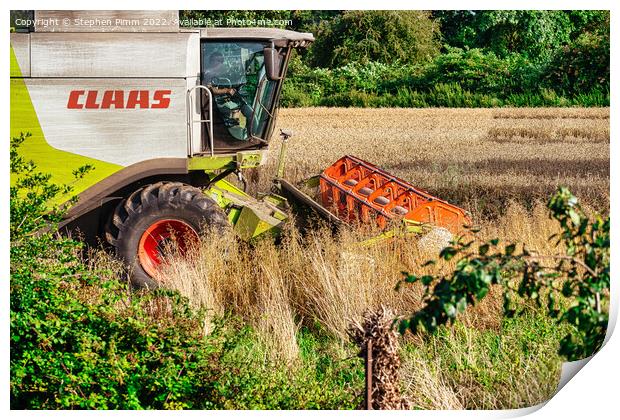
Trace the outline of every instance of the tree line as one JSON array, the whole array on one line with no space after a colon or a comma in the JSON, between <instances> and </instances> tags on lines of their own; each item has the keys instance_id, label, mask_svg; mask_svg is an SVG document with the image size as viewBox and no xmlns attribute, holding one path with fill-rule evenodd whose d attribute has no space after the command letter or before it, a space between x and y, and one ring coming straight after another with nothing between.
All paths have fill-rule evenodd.
<instances>
[{"instance_id":1,"label":"tree line","mask_svg":"<svg viewBox=\"0 0 620 420\"><path fill-rule=\"evenodd\" d=\"M282 101L283 106L485 106L609 106L610 11L586 10L571 11L517 10L477 11L471 10L409 11L309 11L281 10L277 11L180 11L181 17L211 19L269 19L287 23L283 28L314 33L316 40L310 48L294 57L291 63Z\"/></svg>"}]
</instances>

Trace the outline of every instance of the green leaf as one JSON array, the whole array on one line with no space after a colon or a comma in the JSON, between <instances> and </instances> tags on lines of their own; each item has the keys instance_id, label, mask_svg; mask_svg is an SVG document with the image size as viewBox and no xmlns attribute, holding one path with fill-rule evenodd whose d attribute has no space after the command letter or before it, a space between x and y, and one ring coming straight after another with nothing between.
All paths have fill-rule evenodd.
<instances>
[{"instance_id":1,"label":"green leaf","mask_svg":"<svg viewBox=\"0 0 620 420\"><path fill-rule=\"evenodd\" d=\"M439 255L441 259L442 258L447 261L451 259L456 255L457 251L454 247L450 246L443 248Z\"/></svg>"},{"instance_id":2,"label":"green leaf","mask_svg":"<svg viewBox=\"0 0 620 420\"><path fill-rule=\"evenodd\" d=\"M408 319L402 319L398 324L399 333L402 335L405 334L406 330L409 329L410 325L410 320Z\"/></svg>"},{"instance_id":3,"label":"green leaf","mask_svg":"<svg viewBox=\"0 0 620 420\"><path fill-rule=\"evenodd\" d=\"M456 310L455 306L451 303L445 303L443 306L444 311L448 317L453 318L456 316Z\"/></svg>"},{"instance_id":4,"label":"green leaf","mask_svg":"<svg viewBox=\"0 0 620 420\"><path fill-rule=\"evenodd\" d=\"M466 297L462 297L457 303L457 305L456 307L458 312L460 313L464 313L467 307L467 302Z\"/></svg>"},{"instance_id":5,"label":"green leaf","mask_svg":"<svg viewBox=\"0 0 620 420\"><path fill-rule=\"evenodd\" d=\"M580 216L575 210L571 208L568 212L572 222L573 222L573 224L577 226L579 225L581 220Z\"/></svg>"},{"instance_id":6,"label":"green leaf","mask_svg":"<svg viewBox=\"0 0 620 420\"><path fill-rule=\"evenodd\" d=\"M406 274L405 281L405 282L410 283L414 283L418 281L419 279L419 277L415 275L411 274Z\"/></svg>"},{"instance_id":7,"label":"green leaf","mask_svg":"<svg viewBox=\"0 0 620 420\"><path fill-rule=\"evenodd\" d=\"M478 300L480 300L484 298L488 293L489 289L486 287L480 287L475 293L477 301Z\"/></svg>"},{"instance_id":8,"label":"green leaf","mask_svg":"<svg viewBox=\"0 0 620 420\"><path fill-rule=\"evenodd\" d=\"M424 286L428 286L434 280L434 276L429 275L425 275L420 278L420 280Z\"/></svg>"}]
</instances>

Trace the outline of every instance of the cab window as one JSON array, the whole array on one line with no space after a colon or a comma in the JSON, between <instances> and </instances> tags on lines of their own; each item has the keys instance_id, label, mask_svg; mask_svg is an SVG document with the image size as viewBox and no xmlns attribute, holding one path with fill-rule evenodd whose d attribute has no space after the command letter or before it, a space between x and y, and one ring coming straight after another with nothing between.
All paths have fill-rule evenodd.
<instances>
[{"instance_id":1,"label":"cab window","mask_svg":"<svg viewBox=\"0 0 620 420\"><path fill-rule=\"evenodd\" d=\"M263 51L266 45L258 42L203 42L202 47L202 84L208 87L213 97L214 111L219 116L230 135L237 140L244 141L254 137L262 138L269 120L274 98L276 82L267 80L265 72Z\"/></svg>"}]
</instances>

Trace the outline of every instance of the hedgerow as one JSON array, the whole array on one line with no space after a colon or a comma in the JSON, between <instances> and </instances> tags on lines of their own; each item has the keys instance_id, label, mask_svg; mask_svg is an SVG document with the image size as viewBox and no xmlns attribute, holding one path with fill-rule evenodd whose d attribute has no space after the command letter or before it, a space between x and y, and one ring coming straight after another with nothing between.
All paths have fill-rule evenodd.
<instances>
[{"instance_id":1,"label":"hedgerow","mask_svg":"<svg viewBox=\"0 0 620 420\"><path fill-rule=\"evenodd\" d=\"M605 57L603 53L596 54L597 68L586 74L577 73L574 62L580 60L579 67L583 67L585 41L580 38L576 46L566 52L559 52L551 65L531 61L518 54L500 57L480 49L463 50L458 48L449 48L446 53L437 56L433 61L413 64L369 62L365 63L352 63L331 69L310 67L296 56L291 63L288 76L284 86L281 104L286 107L326 106L351 107L490 107L513 106L521 107L542 106L609 106L609 76L601 78L600 74L605 74ZM597 50L604 50L604 46L597 45Z\"/></svg>"}]
</instances>

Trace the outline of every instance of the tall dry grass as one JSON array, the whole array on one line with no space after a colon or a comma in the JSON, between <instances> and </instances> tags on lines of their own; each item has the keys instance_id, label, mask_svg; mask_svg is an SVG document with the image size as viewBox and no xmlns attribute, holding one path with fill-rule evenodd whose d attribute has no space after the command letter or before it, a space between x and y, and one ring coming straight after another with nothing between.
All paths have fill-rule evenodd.
<instances>
[{"instance_id":1,"label":"tall dry grass","mask_svg":"<svg viewBox=\"0 0 620 420\"><path fill-rule=\"evenodd\" d=\"M288 226L279 245L268 239L249 244L239 241L230 233L223 235L208 233L188 258L172 257L164 267L165 285L180 291L194 306L206 308L212 317L232 313L253 326L270 359L294 368L301 366L299 335L301 325L323 337L326 333L338 342L341 353L348 342L346 331L351 320L360 320L366 309L384 305L400 315L409 314L421 307L424 292L418 284L395 291L395 284L402 279L402 271L421 273L421 263L437 255L433 251L419 248L415 238L404 238L371 246L359 246L363 234L354 230L346 230L336 237L327 229L318 229L302 237L293 226ZM513 328L498 349L490 350L498 335L503 335L501 290L494 289L486 299L466 313L461 324L449 329L445 335L424 342L417 337L404 338L408 349L404 354L401 372L404 394L416 407L434 409L509 408L522 407L542 402L552 394L557 383L560 363L556 353L556 341L550 340L523 350L522 327ZM529 250L550 254L559 252L546 238L559 230L550 219L543 203L536 204L532 212L514 201L498 221L482 224L481 238L497 237L525 243ZM436 268L447 272L455 267L453 261ZM355 353L343 352L336 357L354 357ZM493 383L491 390L484 383ZM209 321L204 327L209 332Z\"/></svg>"},{"instance_id":2,"label":"tall dry grass","mask_svg":"<svg viewBox=\"0 0 620 420\"><path fill-rule=\"evenodd\" d=\"M412 267L405 262L397 263L389 247L360 248L351 237L354 233L348 232L334 239L328 229L320 230L302 238L294 228L289 228L278 247L269 238L252 244L242 243L232 236L207 235L189 259L173 257L166 266L164 273L165 284L187 296L194 305L206 307L212 315L223 315L229 310L253 324L262 338L271 345L274 354L287 360L293 360L298 356L296 332L301 323L311 326L317 322L338 339L346 340L346 330L350 320L359 317L364 310L380 303L389 303L394 307L405 309L421 302L420 290L398 293L393 288L401 276L400 271ZM414 244L403 243L402 252L413 252Z\"/></svg>"},{"instance_id":3,"label":"tall dry grass","mask_svg":"<svg viewBox=\"0 0 620 420\"><path fill-rule=\"evenodd\" d=\"M557 354L557 336L547 326L530 319L505 328L504 335L489 335L460 324L423 344L415 343L407 346L401 370L404 394L420 408L429 409L507 409L533 406L545 401L555 392L561 371L561 361ZM547 338L536 340L540 336Z\"/></svg>"},{"instance_id":4,"label":"tall dry grass","mask_svg":"<svg viewBox=\"0 0 620 420\"><path fill-rule=\"evenodd\" d=\"M418 186L471 211L484 239L495 238L525 244L528 249L545 255L559 252L548 239L559 227L549 219L545 202L558 185L568 185L591 211L607 212L609 207L609 109L326 109L282 109L278 126L292 128L295 133L287 158L287 179L298 181L318 173L346 153L359 156ZM437 253L419 247L417 241L400 239L367 247L357 245L363 234L350 229L335 237L326 229L318 229L303 237L290 225L278 246L268 239L249 244L240 242L232 236L206 236L190 260L172 259L164 270L167 284L189 297L193 305L206 307L213 316L233 312L252 325L273 357L295 366L300 356L297 339L300 327L320 328L344 343L349 320L360 318L365 310L382 304L399 314L410 314L421 306L424 291L417 285L396 291L394 287L405 271L421 274L421 264ZM463 318L463 328L451 328L439 347L427 342L403 359L403 388L410 399L420 408L511 408L538 404L554 391L560 364L552 338L524 351L515 340L540 333L518 325L504 343L494 344L502 323L501 292L493 289L489 296ZM274 138L268 166L250 175L256 184L251 192L267 190L275 168L279 140ZM435 269L447 272L454 268L451 262Z\"/></svg>"},{"instance_id":5,"label":"tall dry grass","mask_svg":"<svg viewBox=\"0 0 620 420\"><path fill-rule=\"evenodd\" d=\"M414 237L402 238L369 246L361 246L362 233L347 229L335 237L328 228L316 230L303 237L294 227L288 226L280 244L276 245L270 238L250 244L239 241L230 232L224 236L209 233L189 258L173 257L165 267L164 276L166 286L176 289L189 298L193 305L206 308L212 316L221 316L229 312L239 315L254 326L264 341L270 345L275 356L292 362L298 357L296 335L300 325L313 326L317 322L335 337L343 341L347 339L346 331L350 320L358 320L366 309L383 305L400 314L409 314L422 306L423 290L416 285L395 290L396 283L403 278L402 271L421 273L421 264L437 255L435 250L421 249ZM513 203L499 223L482 225L481 237L499 237L507 240L524 242L530 249L545 253L556 253L546 239L558 229L549 219L543 204L538 204L531 214L518 204ZM498 329L501 316L501 299L499 291L493 291L491 296L467 314L464 320L466 324L479 329ZM446 271L454 268L451 262L437 269Z\"/></svg>"}]
</instances>

